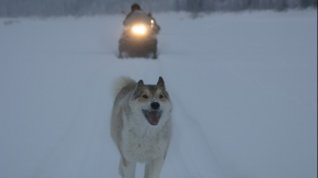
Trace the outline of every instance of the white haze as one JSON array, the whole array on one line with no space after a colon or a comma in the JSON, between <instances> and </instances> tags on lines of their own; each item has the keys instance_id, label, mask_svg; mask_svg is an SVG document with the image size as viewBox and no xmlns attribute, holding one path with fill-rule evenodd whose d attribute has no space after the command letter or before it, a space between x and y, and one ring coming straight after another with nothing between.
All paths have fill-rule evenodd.
<instances>
[{"instance_id":1,"label":"white haze","mask_svg":"<svg viewBox=\"0 0 318 178\"><path fill-rule=\"evenodd\" d=\"M121 76L129 76L137 80L142 78L147 83L155 83L160 75L164 77L174 105L173 121L174 125L174 134L161 177L189 178L317 178L317 25L317 10L306 11L269 12L219 13L194 19L183 13L154 14L162 28L159 38L159 60L131 59L120 60L116 58L117 42L121 32L123 16L101 16L77 18L68 17L41 19L18 18L14 19L0 18L0 178L119 178L118 170L119 154L111 140L109 126L112 103L112 81ZM142 177L142 167L138 166L137 177Z\"/></svg>"}]
</instances>

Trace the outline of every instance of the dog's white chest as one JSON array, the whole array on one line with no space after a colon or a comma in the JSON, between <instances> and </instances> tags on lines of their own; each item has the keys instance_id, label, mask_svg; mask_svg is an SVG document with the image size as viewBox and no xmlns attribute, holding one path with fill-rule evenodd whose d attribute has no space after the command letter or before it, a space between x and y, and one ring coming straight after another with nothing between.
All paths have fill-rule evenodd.
<instances>
[{"instance_id":1,"label":"dog's white chest","mask_svg":"<svg viewBox=\"0 0 318 178\"><path fill-rule=\"evenodd\" d=\"M140 134L139 130L136 134L136 130L131 129L124 131L123 135L123 142L124 154L128 157L132 158L132 159L144 162L161 156L165 154L165 150L167 146L168 141L159 134L151 133L147 133L146 131L142 134Z\"/></svg>"}]
</instances>

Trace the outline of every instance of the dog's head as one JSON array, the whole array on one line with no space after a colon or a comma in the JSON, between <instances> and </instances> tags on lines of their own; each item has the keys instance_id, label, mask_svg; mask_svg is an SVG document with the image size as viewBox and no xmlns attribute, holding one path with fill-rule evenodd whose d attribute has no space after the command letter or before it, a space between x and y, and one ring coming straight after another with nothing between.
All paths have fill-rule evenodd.
<instances>
[{"instance_id":1,"label":"dog's head","mask_svg":"<svg viewBox=\"0 0 318 178\"><path fill-rule=\"evenodd\" d=\"M164 79L160 76L156 85L145 85L143 81L139 80L134 91L133 96L133 102L134 108L140 111L149 124L154 126L159 124L161 122L165 122L170 117L169 115L171 111L171 105L169 95L165 87Z\"/></svg>"}]
</instances>

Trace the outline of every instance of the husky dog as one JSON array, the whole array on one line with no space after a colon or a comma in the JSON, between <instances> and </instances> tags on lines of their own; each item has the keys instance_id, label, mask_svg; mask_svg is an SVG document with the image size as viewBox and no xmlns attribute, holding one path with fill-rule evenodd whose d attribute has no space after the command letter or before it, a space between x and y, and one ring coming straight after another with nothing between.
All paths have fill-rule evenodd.
<instances>
[{"instance_id":1,"label":"husky dog","mask_svg":"<svg viewBox=\"0 0 318 178\"><path fill-rule=\"evenodd\" d=\"M135 178L135 173L136 163L139 162L145 163L145 178L159 178L160 172L165 159L171 136L171 117L172 105L162 77L160 77L156 85L145 85L143 81L139 80L137 84L134 80L127 78L121 78L115 91L115 100L112 112L111 127L111 132L112 138L120 152L121 158L119 166L119 172L123 178Z\"/></svg>"}]
</instances>

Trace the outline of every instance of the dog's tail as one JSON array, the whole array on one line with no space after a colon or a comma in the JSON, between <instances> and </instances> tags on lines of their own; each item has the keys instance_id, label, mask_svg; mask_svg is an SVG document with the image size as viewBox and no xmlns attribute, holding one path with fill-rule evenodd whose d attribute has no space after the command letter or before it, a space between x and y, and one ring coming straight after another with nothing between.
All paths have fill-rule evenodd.
<instances>
[{"instance_id":1,"label":"dog's tail","mask_svg":"<svg viewBox=\"0 0 318 178\"><path fill-rule=\"evenodd\" d=\"M121 90L125 87L132 84L133 84L137 83L132 79L128 77L121 77L116 79L115 79L113 83L113 98L117 98L116 97Z\"/></svg>"}]
</instances>

